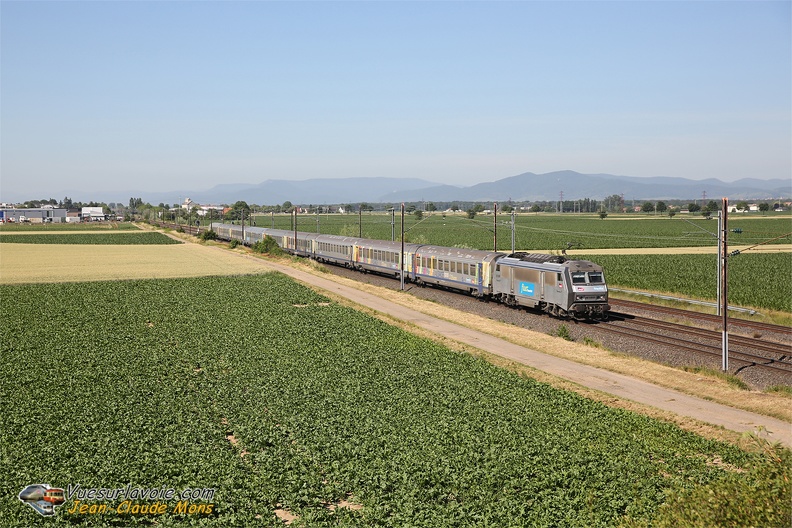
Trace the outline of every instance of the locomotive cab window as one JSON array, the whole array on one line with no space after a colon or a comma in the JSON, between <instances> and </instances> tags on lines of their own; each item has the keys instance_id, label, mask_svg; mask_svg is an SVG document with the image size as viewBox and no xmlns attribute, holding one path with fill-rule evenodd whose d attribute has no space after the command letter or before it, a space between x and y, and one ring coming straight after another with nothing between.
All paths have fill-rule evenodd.
<instances>
[{"instance_id":1,"label":"locomotive cab window","mask_svg":"<svg viewBox=\"0 0 792 528\"><path fill-rule=\"evenodd\" d=\"M585 272L574 272L570 275L572 276L572 283L575 284L585 284L586 282L586 276Z\"/></svg>"},{"instance_id":2,"label":"locomotive cab window","mask_svg":"<svg viewBox=\"0 0 792 528\"><path fill-rule=\"evenodd\" d=\"M595 284L599 284L604 283L603 273L601 272L588 272L589 282Z\"/></svg>"}]
</instances>

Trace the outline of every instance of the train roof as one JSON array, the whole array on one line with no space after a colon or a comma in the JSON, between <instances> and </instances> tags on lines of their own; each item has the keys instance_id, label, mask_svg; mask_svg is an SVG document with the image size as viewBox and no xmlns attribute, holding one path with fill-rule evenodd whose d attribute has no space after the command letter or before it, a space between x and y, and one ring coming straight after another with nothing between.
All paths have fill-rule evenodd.
<instances>
[{"instance_id":1,"label":"train roof","mask_svg":"<svg viewBox=\"0 0 792 528\"><path fill-rule=\"evenodd\" d=\"M516 252L508 255L508 258L513 258L524 262L541 263L551 263L562 264L567 261L567 258L563 256L538 253Z\"/></svg>"},{"instance_id":2,"label":"train roof","mask_svg":"<svg viewBox=\"0 0 792 528\"><path fill-rule=\"evenodd\" d=\"M465 248L445 247L441 246L421 245L415 252L420 256L446 257L453 259L479 260L484 261L491 261L506 255L503 253Z\"/></svg>"},{"instance_id":3,"label":"train roof","mask_svg":"<svg viewBox=\"0 0 792 528\"><path fill-rule=\"evenodd\" d=\"M377 240L373 239L359 239L355 239L357 245L362 248L367 248L379 250L392 251L401 252L402 244L401 242ZM415 251L420 245L412 243L404 243L405 250L411 252Z\"/></svg>"}]
</instances>

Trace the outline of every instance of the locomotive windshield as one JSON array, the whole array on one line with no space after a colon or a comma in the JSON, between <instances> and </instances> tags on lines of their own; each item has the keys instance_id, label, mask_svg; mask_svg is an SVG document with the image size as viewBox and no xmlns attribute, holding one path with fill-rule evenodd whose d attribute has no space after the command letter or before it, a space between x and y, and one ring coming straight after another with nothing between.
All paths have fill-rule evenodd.
<instances>
[{"instance_id":1,"label":"locomotive windshield","mask_svg":"<svg viewBox=\"0 0 792 528\"><path fill-rule=\"evenodd\" d=\"M588 273L589 277L589 282L592 283L597 284L604 283L603 273L601 272L590 272Z\"/></svg>"},{"instance_id":2,"label":"locomotive windshield","mask_svg":"<svg viewBox=\"0 0 792 528\"><path fill-rule=\"evenodd\" d=\"M571 272L572 284L600 284L604 283L603 273L599 271L595 272Z\"/></svg>"}]
</instances>

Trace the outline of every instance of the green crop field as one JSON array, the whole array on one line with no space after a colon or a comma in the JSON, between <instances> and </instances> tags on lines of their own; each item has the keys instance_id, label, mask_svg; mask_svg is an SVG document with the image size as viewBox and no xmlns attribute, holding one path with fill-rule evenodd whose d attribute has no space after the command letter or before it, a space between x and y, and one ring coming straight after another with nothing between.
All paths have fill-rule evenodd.
<instances>
[{"instance_id":1,"label":"green crop field","mask_svg":"<svg viewBox=\"0 0 792 528\"><path fill-rule=\"evenodd\" d=\"M183 243L158 232L139 232L103 233L99 232L93 233L52 233L40 234L18 233L0 234L0 243L41 244L120 245L158 245L179 244Z\"/></svg>"},{"instance_id":2,"label":"green crop field","mask_svg":"<svg viewBox=\"0 0 792 528\"><path fill-rule=\"evenodd\" d=\"M85 499L83 506L110 505L108 513L68 513L76 506L73 498L58 508L53 524L176 526L189 523L217 526L280 525L275 513L288 511L308 526L574 526L651 525L668 511L704 510L701 497L729 496L714 521L737 517L737 524L782 525L792 514L787 453L774 464L729 445L709 441L671 425L622 410L616 410L495 367L472 356L456 353L338 304L276 273L260 276L0 286L0 300L5 308L0 329L0 354L5 365L0 374L0 525L29 527L42 519L15 497L26 485L45 482L58 487L107 488L132 487L212 488L215 496L192 505L212 503L211 514L176 513L170 501L164 514L133 515L117 513L118 501Z\"/></svg>"},{"instance_id":3,"label":"green crop field","mask_svg":"<svg viewBox=\"0 0 792 528\"><path fill-rule=\"evenodd\" d=\"M545 215L524 214L515 216L515 245L517 250L562 250L571 244L578 249L716 246L717 220L704 220L701 216L681 217L621 217L601 219L596 215ZM470 220L463 214L432 213L419 220L413 215L405 215L405 240L452 247L457 246L491 250L497 233L498 251L509 251L511 247L511 216L498 214L497 227L493 215L479 215ZM748 245L760 243L787 233L787 236L772 243L791 243L792 219L788 216L736 217L729 221L728 228L743 231L730 234L730 243L734 245ZM298 215L297 225L298 231L317 232L325 233L357 236L361 233L359 215ZM391 240L392 230L390 214L362 214L362 237ZM292 217L288 215L255 216L255 226L281 229L293 229ZM401 219L397 214L393 231L398 241L401 231Z\"/></svg>"},{"instance_id":4,"label":"green crop field","mask_svg":"<svg viewBox=\"0 0 792 528\"><path fill-rule=\"evenodd\" d=\"M713 255L678 254L674 255L591 255L578 257L596 262L605 268L608 285L642 290L660 291L715 301L717 293L717 257ZM792 312L792 259L788 253L757 254L747 253L728 258L729 279L728 294L730 304L748 306Z\"/></svg>"},{"instance_id":5,"label":"green crop field","mask_svg":"<svg viewBox=\"0 0 792 528\"><path fill-rule=\"evenodd\" d=\"M139 228L131 223L103 222L94 222L62 223L45 223L41 224L27 223L4 223L0 224L0 232L7 232L26 231L40 233L45 233L53 231L104 231L127 230L138 230Z\"/></svg>"}]
</instances>

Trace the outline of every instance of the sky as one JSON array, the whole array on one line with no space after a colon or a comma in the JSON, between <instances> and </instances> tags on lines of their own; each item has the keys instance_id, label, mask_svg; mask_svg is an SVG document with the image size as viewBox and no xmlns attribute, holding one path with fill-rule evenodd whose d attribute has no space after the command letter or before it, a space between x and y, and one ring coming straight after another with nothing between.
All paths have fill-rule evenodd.
<instances>
[{"instance_id":1,"label":"sky","mask_svg":"<svg viewBox=\"0 0 792 528\"><path fill-rule=\"evenodd\" d=\"M95 195L128 191L206 190L218 184L345 177L406 177L466 186L520 174L568 170L642 177L661 176L732 181L744 178L792 178L792 1L521 1L398 1L248 1L244 2L166 1L1 1L0 6L0 202L52 197L88 201Z\"/></svg>"}]
</instances>

